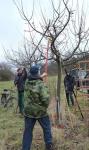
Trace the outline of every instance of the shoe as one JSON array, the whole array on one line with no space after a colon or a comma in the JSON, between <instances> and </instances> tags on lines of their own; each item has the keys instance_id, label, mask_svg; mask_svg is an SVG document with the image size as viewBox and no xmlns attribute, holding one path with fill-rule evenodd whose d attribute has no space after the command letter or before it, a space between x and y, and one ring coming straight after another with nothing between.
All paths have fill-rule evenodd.
<instances>
[{"instance_id":1,"label":"shoe","mask_svg":"<svg viewBox=\"0 0 89 150\"><path fill-rule=\"evenodd\" d=\"M46 150L53 150L53 144L47 144L46 146Z\"/></svg>"}]
</instances>

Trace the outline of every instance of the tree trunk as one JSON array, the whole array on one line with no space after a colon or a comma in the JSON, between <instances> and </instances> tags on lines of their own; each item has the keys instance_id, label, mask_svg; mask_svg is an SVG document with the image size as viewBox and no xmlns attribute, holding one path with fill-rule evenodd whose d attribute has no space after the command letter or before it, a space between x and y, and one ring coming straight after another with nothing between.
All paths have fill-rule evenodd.
<instances>
[{"instance_id":1,"label":"tree trunk","mask_svg":"<svg viewBox=\"0 0 89 150\"><path fill-rule=\"evenodd\" d=\"M58 123L60 123L60 107L61 93L61 58L59 58L58 62L57 60L58 71L57 84L57 113Z\"/></svg>"}]
</instances>

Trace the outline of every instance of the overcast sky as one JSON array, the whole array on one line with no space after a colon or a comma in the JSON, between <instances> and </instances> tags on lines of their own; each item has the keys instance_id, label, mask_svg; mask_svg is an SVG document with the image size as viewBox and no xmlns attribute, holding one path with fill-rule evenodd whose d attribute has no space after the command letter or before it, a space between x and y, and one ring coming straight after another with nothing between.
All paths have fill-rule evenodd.
<instances>
[{"instance_id":1,"label":"overcast sky","mask_svg":"<svg viewBox=\"0 0 89 150\"><path fill-rule=\"evenodd\" d=\"M16 7L13 2L13 0L0 0L0 61L4 60L3 47L7 49L14 48L12 49L17 49L19 44L23 38L24 33L24 29L25 23L21 18ZM31 11L33 7L32 8L33 4L33 1L31 0L23 0L24 6L26 9L29 15L31 14ZM36 9L38 4L39 3L35 3ZM36 2L39 0L35 0ZM45 3L45 0L44 1Z\"/></svg>"},{"instance_id":2,"label":"overcast sky","mask_svg":"<svg viewBox=\"0 0 89 150\"><path fill-rule=\"evenodd\" d=\"M20 42L22 41L24 33L24 26L25 28L24 24L25 24L23 20L21 18L16 7L13 2L13 0L0 0L0 61L4 60L3 47L8 48L6 49L14 48L12 49L17 49ZM49 13L50 15L51 13L51 11L49 1L51 0L38 0L34 0L35 4L36 12L38 12L38 16L39 18L40 14L38 11L39 5L39 1L40 1L41 5L41 6L45 11L45 15ZM32 5L33 7L32 3L33 5L33 0L23 0L24 5L26 12L27 10L28 15L31 15ZM85 1L83 2L87 4L86 5L85 9L87 10L87 6L89 9L89 0L79 0L81 5L81 1ZM88 12L87 14L88 19L89 21ZM55 2L59 0L53 0ZM33 16L36 18L37 18L37 16ZM74 2L77 0L73 0Z\"/></svg>"},{"instance_id":3,"label":"overcast sky","mask_svg":"<svg viewBox=\"0 0 89 150\"><path fill-rule=\"evenodd\" d=\"M5 48L16 47L18 45L18 41L21 39L21 35L23 31L23 24L22 20L18 14L18 12L12 1L13 0L0 0L0 61L4 59L3 51L2 47L4 46Z\"/></svg>"}]
</instances>

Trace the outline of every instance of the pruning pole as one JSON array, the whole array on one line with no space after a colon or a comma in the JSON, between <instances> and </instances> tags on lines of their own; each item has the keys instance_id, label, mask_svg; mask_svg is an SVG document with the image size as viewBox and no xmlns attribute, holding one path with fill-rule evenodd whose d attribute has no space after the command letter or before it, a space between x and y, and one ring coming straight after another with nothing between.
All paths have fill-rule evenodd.
<instances>
[{"instance_id":1,"label":"pruning pole","mask_svg":"<svg viewBox=\"0 0 89 150\"><path fill-rule=\"evenodd\" d=\"M48 40L47 47L45 56L46 60L45 65L45 71L48 75L48 56L49 44L49 38ZM45 82L47 82L48 78L47 80L47 76L46 75Z\"/></svg>"},{"instance_id":2,"label":"pruning pole","mask_svg":"<svg viewBox=\"0 0 89 150\"><path fill-rule=\"evenodd\" d=\"M75 99L76 102L79 110L82 117L83 120L84 118L84 117L81 109L79 104L77 100L77 97L74 91L73 92Z\"/></svg>"}]
</instances>

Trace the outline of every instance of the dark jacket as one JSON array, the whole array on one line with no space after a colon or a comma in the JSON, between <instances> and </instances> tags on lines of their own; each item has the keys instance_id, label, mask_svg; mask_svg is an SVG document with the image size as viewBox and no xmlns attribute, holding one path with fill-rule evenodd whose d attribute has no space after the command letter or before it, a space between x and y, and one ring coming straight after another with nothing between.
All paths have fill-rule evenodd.
<instances>
[{"instance_id":1,"label":"dark jacket","mask_svg":"<svg viewBox=\"0 0 89 150\"><path fill-rule=\"evenodd\" d=\"M72 92L74 88L75 80L73 76L67 74L64 79L64 84L66 92Z\"/></svg>"},{"instance_id":2,"label":"dark jacket","mask_svg":"<svg viewBox=\"0 0 89 150\"><path fill-rule=\"evenodd\" d=\"M31 75L27 81L26 80L25 89L25 96L24 94L25 104L24 110L25 116L27 116L33 118L40 118L44 116L47 116L47 110L49 103L49 92L47 87L40 77L31 77Z\"/></svg>"},{"instance_id":3,"label":"dark jacket","mask_svg":"<svg viewBox=\"0 0 89 150\"><path fill-rule=\"evenodd\" d=\"M24 92L25 82L27 78L27 72L23 73L25 74L18 74L15 78L14 82L15 86L17 86L18 91L20 92Z\"/></svg>"}]
</instances>

